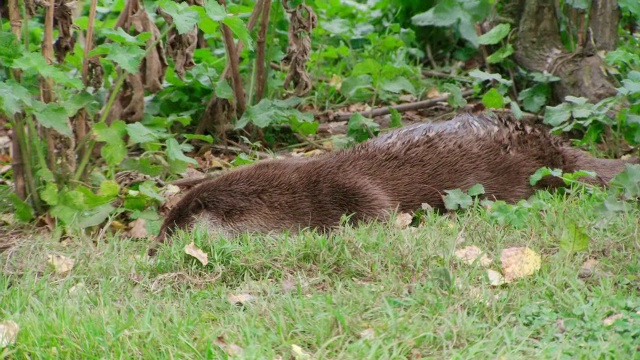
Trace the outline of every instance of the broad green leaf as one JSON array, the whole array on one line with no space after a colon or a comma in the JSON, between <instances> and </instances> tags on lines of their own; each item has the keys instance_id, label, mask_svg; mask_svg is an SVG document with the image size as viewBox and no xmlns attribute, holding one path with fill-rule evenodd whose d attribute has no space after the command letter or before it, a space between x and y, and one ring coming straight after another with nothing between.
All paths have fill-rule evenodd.
<instances>
[{"instance_id":1,"label":"broad green leaf","mask_svg":"<svg viewBox=\"0 0 640 360\"><path fill-rule=\"evenodd\" d=\"M69 137L73 134L70 126L69 119L65 108L55 103L43 103L39 101L35 101L33 105L34 105L33 113L40 124L47 128L52 128L62 135Z\"/></svg>"},{"instance_id":2,"label":"broad green leaf","mask_svg":"<svg viewBox=\"0 0 640 360\"><path fill-rule=\"evenodd\" d=\"M467 191L468 195L472 196L472 197L481 195L485 193L485 189L484 189L483 185L478 183L470 187Z\"/></svg>"},{"instance_id":3,"label":"broad green leaf","mask_svg":"<svg viewBox=\"0 0 640 360\"><path fill-rule=\"evenodd\" d=\"M448 194L444 197L444 201L446 209L453 211L459 209L465 209L473 205L473 200L471 196L462 192L459 188L454 190L444 190Z\"/></svg>"},{"instance_id":4,"label":"broad green leaf","mask_svg":"<svg viewBox=\"0 0 640 360\"><path fill-rule=\"evenodd\" d=\"M391 107L389 108L390 114L390 123L389 127L391 128L395 128L402 127L402 116L399 111Z\"/></svg>"},{"instance_id":5,"label":"broad green leaf","mask_svg":"<svg viewBox=\"0 0 640 360\"><path fill-rule=\"evenodd\" d=\"M365 117L359 113L354 113L351 117L348 122L347 129L347 134L358 142L360 142L374 136L378 133L379 129L379 125L371 119Z\"/></svg>"},{"instance_id":6,"label":"broad green leaf","mask_svg":"<svg viewBox=\"0 0 640 360\"><path fill-rule=\"evenodd\" d=\"M163 172L163 167L155 164L148 158L144 157L138 159L129 157L122 164L122 168L126 170L135 170L147 175L152 176L159 176Z\"/></svg>"},{"instance_id":7,"label":"broad green leaf","mask_svg":"<svg viewBox=\"0 0 640 360\"><path fill-rule=\"evenodd\" d=\"M374 78L377 77L381 70L381 66L380 63L373 59L367 59L357 63L354 67L352 72L352 76L356 76L366 74L372 75Z\"/></svg>"},{"instance_id":8,"label":"broad green leaf","mask_svg":"<svg viewBox=\"0 0 640 360\"><path fill-rule=\"evenodd\" d=\"M564 225L559 245L560 248L563 252L571 254L582 251L587 250L590 242L590 239L586 233L577 224L570 220L566 220L563 225Z\"/></svg>"},{"instance_id":9,"label":"broad green leaf","mask_svg":"<svg viewBox=\"0 0 640 360\"><path fill-rule=\"evenodd\" d=\"M524 114L520 108L520 107L516 101L511 100L510 103L510 107L513 114L515 118L519 120L523 118Z\"/></svg>"},{"instance_id":10,"label":"broad green leaf","mask_svg":"<svg viewBox=\"0 0 640 360\"><path fill-rule=\"evenodd\" d=\"M418 14L412 17L411 20L414 25L421 26L430 26L447 27L456 23L460 17L460 13L462 10L456 1L450 0L439 1L436 6L423 13Z\"/></svg>"},{"instance_id":11,"label":"broad green leaf","mask_svg":"<svg viewBox=\"0 0 640 360\"><path fill-rule=\"evenodd\" d=\"M358 89L372 87L372 77L369 75L360 75L358 76L350 76L344 80L340 89L340 92L346 96L353 96Z\"/></svg>"},{"instance_id":12,"label":"broad green leaf","mask_svg":"<svg viewBox=\"0 0 640 360\"><path fill-rule=\"evenodd\" d=\"M451 83L447 83L442 86L445 91L449 93L448 100L449 105L455 109L457 109L466 106L467 102L465 98L463 97L462 92L459 87Z\"/></svg>"},{"instance_id":13,"label":"broad green leaf","mask_svg":"<svg viewBox=\"0 0 640 360\"><path fill-rule=\"evenodd\" d=\"M227 25L238 39L243 42L246 47L249 51L253 51L253 42L249 32L243 20L236 16L231 16L226 18L221 22Z\"/></svg>"},{"instance_id":14,"label":"broad green leaf","mask_svg":"<svg viewBox=\"0 0 640 360\"><path fill-rule=\"evenodd\" d=\"M84 193L78 190L69 190L59 194L59 203L70 208L77 210L84 210L88 208L85 195Z\"/></svg>"},{"instance_id":15,"label":"broad green leaf","mask_svg":"<svg viewBox=\"0 0 640 360\"><path fill-rule=\"evenodd\" d=\"M226 18L227 16L226 12L222 5L220 5L217 1L213 0L209 0L204 3L204 8L208 17L215 21L220 21Z\"/></svg>"},{"instance_id":16,"label":"broad green leaf","mask_svg":"<svg viewBox=\"0 0 640 360\"><path fill-rule=\"evenodd\" d=\"M491 88L482 98L482 103L488 108L495 108L500 109L504 107L504 98L495 88Z\"/></svg>"},{"instance_id":17,"label":"broad green leaf","mask_svg":"<svg viewBox=\"0 0 640 360\"><path fill-rule=\"evenodd\" d=\"M89 93L85 91L82 91L72 96L68 101L62 103L68 117L72 117L76 115L79 110L85 108L89 114L95 114L98 104L95 98Z\"/></svg>"},{"instance_id":18,"label":"broad green leaf","mask_svg":"<svg viewBox=\"0 0 640 360\"><path fill-rule=\"evenodd\" d=\"M407 78L400 76L390 80L386 81L382 83L381 87L383 90L395 93L401 93L403 90L411 94L415 94L416 92L415 88Z\"/></svg>"},{"instance_id":19,"label":"broad green leaf","mask_svg":"<svg viewBox=\"0 0 640 360\"><path fill-rule=\"evenodd\" d=\"M350 31L353 27L347 19L340 18L336 17L329 21L321 21L320 24L321 28L327 31L332 34L337 35L345 34Z\"/></svg>"},{"instance_id":20,"label":"broad green leaf","mask_svg":"<svg viewBox=\"0 0 640 360\"><path fill-rule=\"evenodd\" d=\"M551 169L547 167L543 167L539 169L536 172L530 176L530 185L535 185L544 177L548 176L561 177L563 173L561 169Z\"/></svg>"},{"instance_id":21,"label":"broad green leaf","mask_svg":"<svg viewBox=\"0 0 640 360\"><path fill-rule=\"evenodd\" d=\"M531 88L526 89L520 92L518 98L523 104L524 109L532 113L536 113L546 104L549 93L549 89L547 85L542 84L538 84Z\"/></svg>"},{"instance_id":22,"label":"broad green leaf","mask_svg":"<svg viewBox=\"0 0 640 360\"><path fill-rule=\"evenodd\" d=\"M32 71L39 74L45 78L49 78L58 84L78 90L82 89L84 86L79 76L70 76L70 74L59 69L56 66L48 64L45 58L39 53L32 52L30 53L24 53L22 57L14 61L14 67L26 71Z\"/></svg>"},{"instance_id":23,"label":"broad green leaf","mask_svg":"<svg viewBox=\"0 0 640 360\"><path fill-rule=\"evenodd\" d=\"M171 1L163 1L159 4L163 10L171 16L175 25L177 32L182 35L194 29L194 28L200 19L200 16L197 11L189 6L186 2L178 3Z\"/></svg>"},{"instance_id":24,"label":"broad green leaf","mask_svg":"<svg viewBox=\"0 0 640 360\"><path fill-rule=\"evenodd\" d=\"M488 32L480 36L478 40L479 44L484 45L493 45L498 43L508 35L511 29L511 25L507 23L503 23L496 26Z\"/></svg>"},{"instance_id":25,"label":"broad green leaf","mask_svg":"<svg viewBox=\"0 0 640 360\"><path fill-rule=\"evenodd\" d=\"M140 144L159 140L154 131L139 122L134 122L136 123L127 124L127 129L126 129L132 143L136 143Z\"/></svg>"},{"instance_id":26,"label":"broad green leaf","mask_svg":"<svg viewBox=\"0 0 640 360\"><path fill-rule=\"evenodd\" d=\"M161 202L165 201L165 198L161 195L160 194L154 183L150 181L146 181L140 185L139 188L140 193L141 193L152 199L154 199Z\"/></svg>"},{"instance_id":27,"label":"broad green leaf","mask_svg":"<svg viewBox=\"0 0 640 360\"><path fill-rule=\"evenodd\" d=\"M122 120L115 121L109 128L105 123L95 123L93 130L97 140L102 141L107 143L101 148L101 154L109 166L116 165L123 161L127 153L126 145L122 139L127 131L127 126Z\"/></svg>"},{"instance_id":28,"label":"broad green leaf","mask_svg":"<svg viewBox=\"0 0 640 360\"><path fill-rule=\"evenodd\" d=\"M640 164L626 164L625 169L614 177L611 182L611 185L623 190L626 199L632 199L636 197L640 197Z\"/></svg>"},{"instance_id":29,"label":"broad green leaf","mask_svg":"<svg viewBox=\"0 0 640 360\"><path fill-rule=\"evenodd\" d=\"M473 70L469 72L469 76L470 76L477 79L481 81L492 80L496 81L502 84L509 86L513 83L509 80L503 79L501 75L499 74L495 74L489 73L476 69Z\"/></svg>"},{"instance_id":30,"label":"broad green leaf","mask_svg":"<svg viewBox=\"0 0 640 360\"><path fill-rule=\"evenodd\" d=\"M179 161L192 164L197 165L197 162L193 159L186 156L182 151L180 145L174 138L171 138L166 141L167 153L168 159L175 161Z\"/></svg>"},{"instance_id":31,"label":"broad green leaf","mask_svg":"<svg viewBox=\"0 0 640 360\"><path fill-rule=\"evenodd\" d=\"M216 96L223 99L228 99L226 100L232 99L234 95L233 90L227 81L222 78L216 83L215 92L216 90Z\"/></svg>"},{"instance_id":32,"label":"broad green leaf","mask_svg":"<svg viewBox=\"0 0 640 360\"><path fill-rule=\"evenodd\" d=\"M514 49L512 45L510 44L505 45L507 46L502 47L495 52L489 56L487 58L487 62L491 64L496 64L501 62L510 56L514 53Z\"/></svg>"},{"instance_id":33,"label":"broad green leaf","mask_svg":"<svg viewBox=\"0 0 640 360\"><path fill-rule=\"evenodd\" d=\"M566 0L566 4L576 9L583 10L587 10L591 1L589 0Z\"/></svg>"},{"instance_id":34,"label":"broad green leaf","mask_svg":"<svg viewBox=\"0 0 640 360\"><path fill-rule=\"evenodd\" d=\"M105 180L100 184L100 188L99 195L101 196L115 198L119 195L120 190L120 186L116 181L112 180Z\"/></svg>"},{"instance_id":35,"label":"broad green leaf","mask_svg":"<svg viewBox=\"0 0 640 360\"><path fill-rule=\"evenodd\" d=\"M543 122L554 127L556 127L568 121L571 117L571 106L565 102L554 107L547 106L546 109Z\"/></svg>"},{"instance_id":36,"label":"broad green leaf","mask_svg":"<svg viewBox=\"0 0 640 360\"><path fill-rule=\"evenodd\" d=\"M105 222L114 211L115 209L112 205L108 204L104 204L94 208L82 211L80 215L76 219L76 225L81 228L85 228L99 225Z\"/></svg>"},{"instance_id":37,"label":"broad green leaf","mask_svg":"<svg viewBox=\"0 0 640 360\"><path fill-rule=\"evenodd\" d=\"M24 107L30 107L33 101L31 95L28 90L18 83L13 80L7 80L0 83L0 106L1 111L11 117L22 111Z\"/></svg>"},{"instance_id":38,"label":"broad green leaf","mask_svg":"<svg viewBox=\"0 0 640 360\"><path fill-rule=\"evenodd\" d=\"M133 36L124 31L122 28L112 29L107 28L103 29L101 33L111 40L117 43L123 44L140 45L144 45L146 40L148 40L151 34L148 32L143 33L137 36Z\"/></svg>"},{"instance_id":39,"label":"broad green leaf","mask_svg":"<svg viewBox=\"0 0 640 360\"><path fill-rule=\"evenodd\" d=\"M47 183L44 189L39 192L40 196L43 201L49 205L57 205L58 203L58 189L55 183Z\"/></svg>"},{"instance_id":40,"label":"broad green leaf","mask_svg":"<svg viewBox=\"0 0 640 360\"><path fill-rule=\"evenodd\" d=\"M213 141L214 140L212 136L208 135L188 134L183 134L184 137L188 140L195 140L193 139L204 141L211 144Z\"/></svg>"},{"instance_id":41,"label":"broad green leaf","mask_svg":"<svg viewBox=\"0 0 640 360\"><path fill-rule=\"evenodd\" d=\"M105 43L100 45L90 52L90 56L99 55L106 55L106 59L113 61L115 63L128 73L133 74L138 73L141 62L145 54L145 50L138 46L128 44L124 45L116 43Z\"/></svg>"},{"instance_id":42,"label":"broad green leaf","mask_svg":"<svg viewBox=\"0 0 640 360\"><path fill-rule=\"evenodd\" d=\"M33 209L25 202L20 199L16 194L12 192L8 197L13 206L14 210L14 214L17 219L22 222L28 222L34 218Z\"/></svg>"},{"instance_id":43,"label":"broad green leaf","mask_svg":"<svg viewBox=\"0 0 640 360\"><path fill-rule=\"evenodd\" d=\"M0 31L0 65L7 67L11 67L13 61L19 58L22 54L20 42L17 38L12 32L6 31Z\"/></svg>"},{"instance_id":44,"label":"broad green leaf","mask_svg":"<svg viewBox=\"0 0 640 360\"><path fill-rule=\"evenodd\" d=\"M295 107L299 105L305 100L301 98L296 96L291 97L283 100L277 99L272 100L273 104L278 107L283 108L290 108Z\"/></svg>"}]
</instances>

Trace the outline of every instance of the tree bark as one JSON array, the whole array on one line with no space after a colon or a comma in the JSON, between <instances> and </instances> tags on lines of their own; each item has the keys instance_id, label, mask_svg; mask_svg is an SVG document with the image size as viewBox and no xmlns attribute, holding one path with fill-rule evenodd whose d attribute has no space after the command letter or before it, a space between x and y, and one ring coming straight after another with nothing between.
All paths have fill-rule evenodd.
<instances>
[{"instance_id":1,"label":"tree bark","mask_svg":"<svg viewBox=\"0 0 640 360\"><path fill-rule=\"evenodd\" d=\"M572 53L566 50L561 40L554 4L554 0L520 0L523 4L519 23L518 36L514 58L518 64L528 70L542 72L546 71L561 78L554 86L554 97L561 102L568 95L584 97L595 103L607 97L615 95L616 91L611 79L603 71L604 65L602 59L595 53L585 48L584 44L578 44L577 51ZM617 6L616 0L593 0L594 6L590 24L593 40L599 49L615 47L615 39L617 35L617 20L612 18L611 13L607 16L606 11ZM612 24L616 26L615 30L611 32Z\"/></svg>"}]
</instances>

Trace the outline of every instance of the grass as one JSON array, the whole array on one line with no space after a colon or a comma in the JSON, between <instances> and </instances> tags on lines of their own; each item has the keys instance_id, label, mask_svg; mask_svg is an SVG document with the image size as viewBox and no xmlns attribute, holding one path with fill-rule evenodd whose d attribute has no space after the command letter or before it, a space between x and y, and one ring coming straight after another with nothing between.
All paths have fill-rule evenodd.
<instances>
[{"instance_id":1,"label":"grass","mask_svg":"<svg viewBox=\"0 0 640 360\"><path fill-rule=\"evenodd\" d=\"M0 351L4 358L123 359L225 359L228 344L235 344L244 350L239 358L292 358L292 345L296 345L317 359L497 359L547 358L556 359L640 359L640 261L638 243L639 213L622 214L603 226L595 210L596 197L542 193L536 196L550 205L546 211L533 213L524 228L495 225L485 209L477 208L454 217L429 215L418 228L398 229L380 224L347 228L328 238L311 233L276 237L210 238L203 233L183 234L169 246L161 248L158 257L150 262L145 255L148 243L109 238L97 244L81 237L62 243L44 239L22 243L0 255L4 271L0 278L0 320L13 320L21 326L16 344ZM496 259L491 267L498 270L501 248L526 245L542 255L542 268L535 275L501 287L491 287L481 266L463 264L452 256L455 248L475 244ZM562 231L559 219L569 217L585 228L591 239L588 250L570 256L558 251L558 238ZM47 254L60 254L77 260L74 269L66 276L57 275L47 263ZM192 240L210 256L206 267L184 254L183 247ZM588 257L599 260L599 272L585 279L578 276L582 264ZM250 294L253 300L241 306L229 302L229 295ZM602 321L615 313L623 316L607 327Z\"/></svg>"}]
</instances>

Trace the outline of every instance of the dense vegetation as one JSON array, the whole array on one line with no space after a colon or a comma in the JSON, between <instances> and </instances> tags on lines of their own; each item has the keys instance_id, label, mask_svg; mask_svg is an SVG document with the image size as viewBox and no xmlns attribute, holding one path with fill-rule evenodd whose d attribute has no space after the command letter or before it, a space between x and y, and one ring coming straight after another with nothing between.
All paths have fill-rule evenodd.
<instances>
[{"instance_id":1,"label":"dense vegetation","mask_svg":"<svg viewBox=\"0 0 640 360\"><path fill-rule=\"evenodd\" d=\"M334 358L393 358L501 356L587 356L621 358L637 351L639 313L638 210L640 166L629 166L607 190L574 184L578 174L563 174L555 169L541 169L532 180L546 174L563 177L571 187L554 195L543 193L517 204L479 202L474 199L483 189L447 191L451 216L439 217L426 211L414 217L413 228L394 229L382 225L352 229L328 238L313 234L277 238L209 239L203 234L186 234L155 261L140 257L148 242L127 242L157 234L164 213L180 196L174 180L189 180L273 156L309 156L358 143L403 123L451 118L456 111L483 108L512 114L517 120L543 122L553 131L600 156L638 155L640 140L640 3L634 0L617 1L618 11L605 22L588 0L439 0L222 1L56 0L53 8L36 1L10 0L0 6L0 245L5 272L0 277L0 321L13 318L23 329L15 346L4 348L2 355L82 357L220 357L233 352L225 341L239 344L246 356L315 356ZM496 256L509 245L527 246L544 255L541 273L520 283L500 287L487 283L483 267L462 265L452 253L466 241ZM532 36L548 36L548 42L562 47L549 72L538 69L530 51L545 51L522 45ZM527 33L536 9L552 9L553 26L550 33ZM180 250L192 241L210 256L205 268ZM599 69L598 88L583 87L584 77L575 69ZM587 259L598 259L599 269L580 277L576 276ZM254 298L239 309L226 299L248 293ZM56 259L77 259L73 270L61 271ZM604 40L604 29L613 24L615 32Z\"/></svg>"}]
</instances>

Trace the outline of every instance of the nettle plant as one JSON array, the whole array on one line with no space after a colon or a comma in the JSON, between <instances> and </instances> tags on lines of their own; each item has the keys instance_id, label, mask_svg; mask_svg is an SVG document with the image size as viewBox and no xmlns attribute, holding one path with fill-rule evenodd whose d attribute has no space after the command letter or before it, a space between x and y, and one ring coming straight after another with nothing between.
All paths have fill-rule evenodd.
<instances>
[{"instance_id":1,"label":"nettle plant","mask_svg":"<svg viewBox=\"0 0 640 360\"><path fill-rule=\"evenodd\" d=\"M227 16L220 5L205 8L163 1L164 11L173 16L173 21L155 41L150 41L152 33L143 32L133 36L121 29L101 29L95 37L104 41L88 53L88 58L99 57L104 73L104 87L96 88L84 84L79 75L84 60L82 47L76 43L74 51L55 64L47 61L33 41L23 43L10 32L0 32L0 64L5 70L0 87L0 115L6 118L19 147L24 175L24 195L3 190L0 194L6 194L18 220L27 222L40 215L47 215L65 228L87 228L98 225L125 212L130 219L146 218L148 231L156 232L160 222L155 208L164 200L157 178L180 174L190 165L197 165L196 161L184 154L194 149L188 142L195 139L211 143L213 137L183 133L177 135L171 132L178 126L183 131L192 120L192 111L178 112L157 116L160 111L148 111L139 122L128 122L107 118L128 76L139 73L142 60L174 27L178 34L184 34L198 24L209 32L215 32L218 21L228 23L233 32L249 44L248 33L241 18ZM93 119L85 136L76 138L78 117ZM42 38L42 28L36 25L21 33L32 40ZM129 169L142 176L132 182L122 181L122 176ZM45 102L41 96L45 91L50 94ZM216 77L201 71L198 75ZM153 100L146 104L153 108Z\"/></svg>"}]
</instances>

